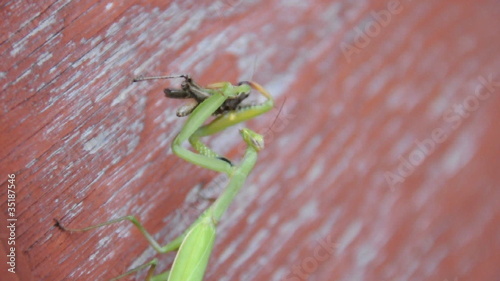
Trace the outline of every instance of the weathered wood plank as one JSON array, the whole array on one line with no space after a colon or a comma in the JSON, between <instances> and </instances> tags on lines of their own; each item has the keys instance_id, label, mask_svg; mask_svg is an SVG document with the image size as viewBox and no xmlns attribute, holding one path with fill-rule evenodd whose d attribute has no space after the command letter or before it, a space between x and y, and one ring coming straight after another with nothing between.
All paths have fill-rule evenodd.
<instances>
[{"instance_id":1,"label":"weathered wood plank","mask_svg":"<svg viewBox=\"0 0 500 281\"><path fill-rule=\"evenodd\" d=\"M16 275L1 273L11 280L106 280L152 258L155 254L136 230L126 224L86 233L67 234L54 227L53 217L75 228L135 213L163 243L179 234L209 203L196 195L198 190L220 190L225 182L217 174L200 169L175 157L168 146L185 121L174 116L180 102L163 98L162 89L177 82L131 83L133 76L190 72L202 84L218 81L256 80L267 88L284 108L271 128L278 109L245 125L266 134L266 147L246 185L223 221L205 280L498 280L500 257L499 131L500 43L496 26L500 26L499 7L496 1L391 1L372 3L359 1L306 1L246 1L190 2L142 1L115 3L92 1L39 1L28 5L13 1L3 4L0 43L1 65L0 94L0 208L4 224L7 218L7 174L16 173ZM209 139L210 145L237 162L243 144L235 128ZM8 251L6 228L1 228L2 251ZM162 257L160 271L168 268L174 256ZM131 279L144 277L144 271Z\"/></svg>"}]
</instances>

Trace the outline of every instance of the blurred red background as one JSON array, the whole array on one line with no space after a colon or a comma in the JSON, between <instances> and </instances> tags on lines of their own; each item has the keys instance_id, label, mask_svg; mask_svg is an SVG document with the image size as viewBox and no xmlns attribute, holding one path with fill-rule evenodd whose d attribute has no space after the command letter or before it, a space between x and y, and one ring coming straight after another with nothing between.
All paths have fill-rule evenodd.
<instances>
[{"instance_id":1,"label":"blurred red background","mask_svg":"<svg viewBox=\"0 0 500 281\"><path fill-rule=\"evenodd\" d=\"M221 224L205 280L434 280L439 281L500 280L500 178L499 109L500 67L500 6L497 1L392 1L369 2L363 1L186 1L68 2L38 1L31 4L13 1L2 4L1 62L0 207L3 223L7 224L7 174L16 174L16 274L2 272L2 280L107 280L156 256L137 230L125 223L86 233L64 233L54 226L53 217L72 227L81 227L134 213L162 243L176 236L210 203L196 192L219 192L226 182L219 176L175 157L170 150L170 143L185 122L174 115L181 102L165 99L161 89L178 85L177 80L130 84L133 77L142 75L189 73L201 84L223 81L255 80L268 89L283 108L274 125L277 109L244 125L266 135L266 148L261 153L257 166ZM235 127L207 140L210 146L238 162L242 143ZM173 255L159 256L162 263L158 271L169 269ZM4 252L8 252L6 227L0 233ZM7 253L2 252L0 263L5 266ZM129 278L142 280L144 271Z\"/></svg>"}]
</instances>

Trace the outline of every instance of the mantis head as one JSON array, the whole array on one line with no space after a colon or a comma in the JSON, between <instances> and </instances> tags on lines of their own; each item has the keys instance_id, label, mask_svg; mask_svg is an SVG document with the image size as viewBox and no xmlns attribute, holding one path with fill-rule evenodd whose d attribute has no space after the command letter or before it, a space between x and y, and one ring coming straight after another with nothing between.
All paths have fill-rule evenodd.
<instances>
[{"instance_id":1,"label":"mantis head","mask_svg":"<svg viewBox=\"0 0 500 281\"><path fill-rule=\"evenodd\" d=\"M247 97L251 90L251 85L245 82L241 82L237 85L234 85L229 82L216 82L218 83L214 83L207 85L208 90L209 89L216 89L225 96L230 99L233 99L238 97L239 96L243 95L247 95Z\"/></svg>"},{"instance_id":2,"label":"mantis head","mask_svg":"<svg viewBox=\"0 0 500 281\"><path fill-rule=\"evenodd\" d=\"M264 138L262 135L258 134L251 130L246 128L242 128L244 129L240 129L240 133L247 144L247 145L251 147L257 151L259 151L264 148Z\"/></svg>"}]
</instances>

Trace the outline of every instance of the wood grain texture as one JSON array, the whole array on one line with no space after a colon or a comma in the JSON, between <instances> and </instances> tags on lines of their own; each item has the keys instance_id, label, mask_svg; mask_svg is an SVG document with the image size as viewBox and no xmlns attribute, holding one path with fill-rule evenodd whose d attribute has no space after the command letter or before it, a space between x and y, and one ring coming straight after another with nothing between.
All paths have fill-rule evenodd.
<instances>
[{"instance_id":1,"label":"wood grain texture","mask_svg":"<svg viewBox=\"0 0 500 281\"><path fill-rule=\"evenodd\" d=\"M0 142L0 209L2 225L7 221L7 174L16 173L16 219L17 275L2 272L2 280L107 280L151 259L155 254L135 228L125 223L86 233L64 233L54 226L53 218L59 218L66 226L81 227L134 213L162 243L178 235L209 203L198 192L216 193L226 184L222 177L181 160L171 153L170 143L185 122L174 115L181 102L164 98L162 88L178 85L174 80L131 84L132 78L139 75L190 73L201 85L219 81L255 80L271 91L283 109L273 127L277 109L244 125L266 135L266 145L251 176L221 224L205 280L435 280L439 281L500 280L500 143L500 110L500 39L498 35L500 8L497 1L353 1L125 1L121 2L71 1L4 2L1 9ZM209 139L209 145L237 162L244 147L235 127ZM162 256L160 270L169 269L174 254ZM0 232L3 251L8 251L4 226ZM142 280L144 271L129 278Z\"/></svg>"}]
</instances>

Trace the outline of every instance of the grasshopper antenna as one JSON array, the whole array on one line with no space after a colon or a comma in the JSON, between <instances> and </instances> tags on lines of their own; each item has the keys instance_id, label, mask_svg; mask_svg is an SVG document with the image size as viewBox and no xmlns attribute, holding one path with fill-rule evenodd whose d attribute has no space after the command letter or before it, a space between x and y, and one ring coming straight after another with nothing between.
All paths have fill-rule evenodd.
<instances>
[{"instance_id":1,"label":"grasshopper antenna","mask_svg":"<svg viewBox=\"0 0 500 281\"><path fill-rule=\"evenodd\" d=\"M181 75L177 75L159 76L148 76L150 77L141 76L134 78L132 82L137 82L149 80L169 79L176 78L183 78L186 80L190 80L190 76L185 74L179 74Z\"/></svg>"},{"instance_id":2,"label":"grasshopper antenna","mask_svg":"<svg viewBox=\"0 0 500 281\"><path fill-rule=\"evenodd\" d=\"M283 108L286 101L286 96L285 96L283 101L276 116L275 117L273 122L264 135L267 135L268 132L271 131L272 128L275 124L278 119L278 118L281 113Z\"/></svg>"}]
</instances>

